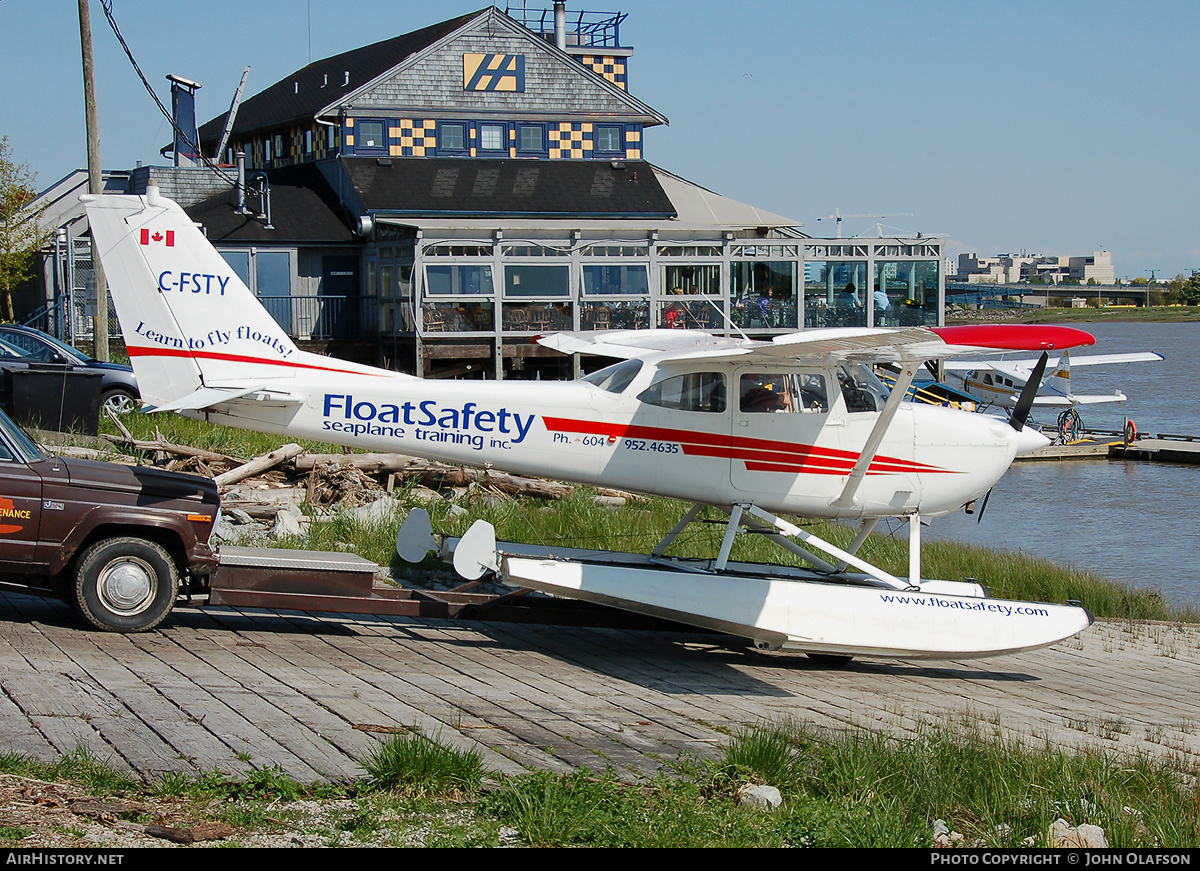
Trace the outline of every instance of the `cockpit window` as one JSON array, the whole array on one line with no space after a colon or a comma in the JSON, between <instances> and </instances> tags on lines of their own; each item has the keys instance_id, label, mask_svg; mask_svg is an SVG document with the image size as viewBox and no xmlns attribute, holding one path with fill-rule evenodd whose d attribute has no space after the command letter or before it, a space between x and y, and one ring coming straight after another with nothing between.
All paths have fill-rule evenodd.
<instances>
[{"instance_id":1,"label":"cockpit window","mask_svg":"<svg viewBox=\"0 0 1200 871\"><path fill-rule=\"evenodd\" d=\"M828 409L828 401L824 375L817 373L765 373L756 372L743 374L740 379L740 392L739 408L742 413L783 412L825 413Z\"/></svg>"},{"instance_id":2,"label":"cockpit window","mask_svg":"<svg viewBox=\"0 0 1200 871\"><path fill-rule=\"evenodd\" d=\"M651 405L678 410L702 412L724 412L726 408L726 393L725 376L720 373L690 373L667 378L654 384L638 396L639 401Z\"/></svg>"},{"instance_id":3,"label":"cockpit window","mask_svg":"<svg viewBox=\"0 0 1200 871\"><path fill-rule=\"evenodd\" d=\"M642 360L631 359L602 369L581 378L581 380L594 385L610 393L619 394L626 389L642 367Z\"/></svg>"},{"instance_id":4,"label":"cockpit window","mask_svg":"<svg viewBox=\"0 0 1200 871\"><path fill-rule=\"evenodd\" d=\"M838 368L838 377L847 413L872 412L882 410L888 395L888 390L869 367L864 364L846 364Z\"/></svg>"}]
</instances>

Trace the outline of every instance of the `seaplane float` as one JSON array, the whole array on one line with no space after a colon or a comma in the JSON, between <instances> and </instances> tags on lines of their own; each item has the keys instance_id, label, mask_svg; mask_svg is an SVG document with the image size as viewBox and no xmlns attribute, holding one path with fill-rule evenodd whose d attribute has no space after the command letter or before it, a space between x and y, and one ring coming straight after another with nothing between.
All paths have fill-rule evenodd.
<instances>
[{"instance_id":1,"label":"seaplane float","mask_svg":"<svg viewBox=\"0 0 1200 871\"><path fill-rule=\"evenodd\" d=\"M1066 327L989 326L814 329L761 341L682 329L553 334L539 340L558 351L613 358L619 362L574 381L432 381L304 352L296 346L182 210L151 187L145 196L109 195L83 198L144 401L151 407L242 428L661 496L691 504L672 531L647 555L497 542L491 525L479 520L460 540L435 536L428 515L415 508L396 536L401 557L418 561L434 548L468 579L491 575L506 583L739 635L766 649L790 648L825 657L970 658L1037 649L1070 637L1090 626L1093 617L1076 603L1034 603L993 598L975 581L921 577L921 521L961 509L987 494L1017 456L1048 444L1048 439L1025 424L1042 371L1035 371L1008 419L902 401L924 361L1017 350L1049 352L1093 343L1089 333ZM895 576L858 555L869 534L887 517L908 521L908 576ZM720 549L705 560L673 558L667 549L708 505L727 516ZM740 563L729 559L738 534L762 535L802 561L798 567ZM800 526L809 517L858 523L855 540L841 548ZM871 371L880 362L896 364L898 383L889 392Z\"/></svg>"}]
</instances>

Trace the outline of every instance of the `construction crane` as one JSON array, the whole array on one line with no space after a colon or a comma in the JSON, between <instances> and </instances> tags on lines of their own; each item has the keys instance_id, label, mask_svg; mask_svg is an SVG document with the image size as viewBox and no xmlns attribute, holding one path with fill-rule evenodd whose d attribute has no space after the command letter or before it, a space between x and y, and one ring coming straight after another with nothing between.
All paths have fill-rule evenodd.
<instances>
[{"instance_id":1,"label":"construction crane","mask_svg":"<svg viewBox=\"0 0 1200 871\"><path fill-rule=\"evenodd\" d=\"M835 214L824 216L816 218L817 221L826 220L835 220L836 224L836 231L835 238L842 239L842 221L845 219L865 219L880 218L911 217L913 213L883 214L850 214L842 215L839 210L835 207Z\"/></svg>"}]
</instances>

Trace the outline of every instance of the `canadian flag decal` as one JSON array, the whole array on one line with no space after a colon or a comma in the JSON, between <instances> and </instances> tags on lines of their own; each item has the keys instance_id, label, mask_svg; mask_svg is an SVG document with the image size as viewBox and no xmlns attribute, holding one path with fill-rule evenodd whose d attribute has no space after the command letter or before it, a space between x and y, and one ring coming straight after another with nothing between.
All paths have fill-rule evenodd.
<instances>
[{"instance_id":1,"label":"canadian flag decal","mask_svg":"<svg viewBox=\"0 0 1200 871\"><path fill-rule=\"evenodd\" d=\"M165 244L166 247L173 247L174 243L175 235L173 230L161 231L155 231L152 235L148 228L142 228L140 232L140 244L144 245L159 244Z\"/></svg>"}]
</instances>

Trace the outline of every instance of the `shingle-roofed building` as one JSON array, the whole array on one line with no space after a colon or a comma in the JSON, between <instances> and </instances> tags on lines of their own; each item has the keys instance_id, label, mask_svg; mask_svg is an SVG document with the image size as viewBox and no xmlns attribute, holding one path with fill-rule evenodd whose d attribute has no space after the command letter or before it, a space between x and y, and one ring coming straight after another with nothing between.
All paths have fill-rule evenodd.
<instances>
[{"instance_id":1,"label":"shingle-roofed building","mask_svg":"<svg viewBox=\"0 0 1200 871\"><path fill-rule=\"evenodd\" d=\"M927 323L941 318L941 241L934 239L811 239L794 220L714 193L648 162L644 134L668 119L627 90L633 49L620 43L621 13L570 12L556 22L551 10L527 11L509 13L492 7L309 64L241 103L222 162L243 154L249 173L241 192L230 189L228 168L140 168L129 173L129 189L139 193L152 173L164 194L180 201L281 323L299 340L358 339L387 364L428 376L559 377L598 363L571 360L531 342L532 336L554 330L688 326L769 336L806 326ZM201 151L213 155L227 124L223 115L200 127Z\"/></svg>"}]
</instances>

